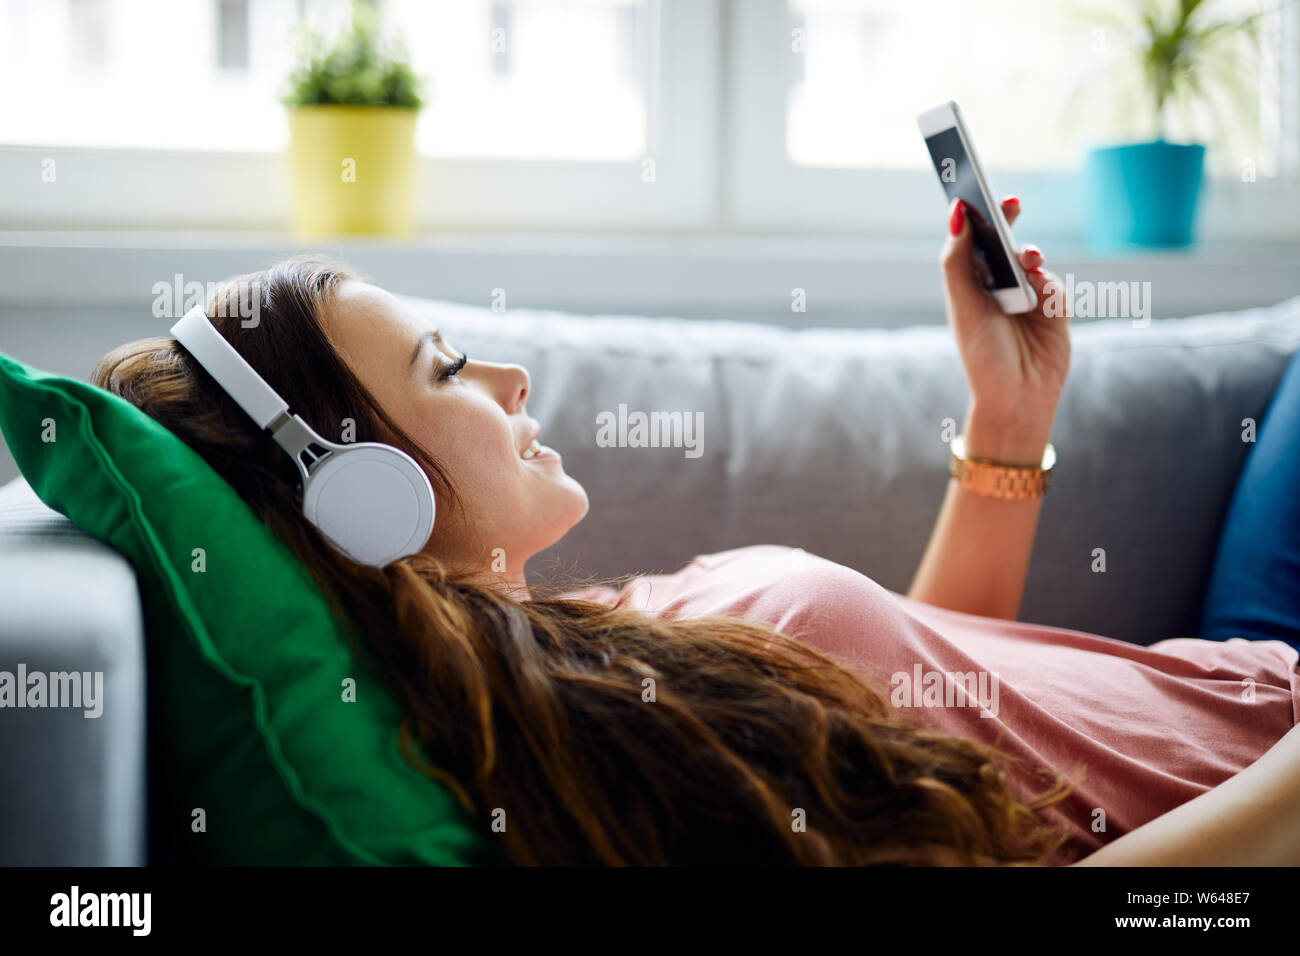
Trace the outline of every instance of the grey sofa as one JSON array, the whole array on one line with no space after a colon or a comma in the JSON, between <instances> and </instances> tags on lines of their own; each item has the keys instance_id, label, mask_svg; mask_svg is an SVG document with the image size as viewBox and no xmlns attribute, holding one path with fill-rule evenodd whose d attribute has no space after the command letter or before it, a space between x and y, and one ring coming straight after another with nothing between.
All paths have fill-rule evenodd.
<instances>
[{"instance_id":1,"label":"grey sofa","mask_svg":"<svg viewBox=\"0 0 1300 956\"><path fill-rule=\"evenodd\" d=\"M0 670L16 673L20 664L39 672L103 671L101 716L89 717L80 709L7 709L0 711L0 765L6 768L4 785L0 787L0 864L49 865L138 865L146 862L146 708L143 618L133 569L127 560L44 505L21 477L0 488Z\"/></svg>"},{"instance_id":2,"label":"grey sofa","mask_svg":"<svg viewBox=\"0 0 1300 956\"><path fill-rule=\"evenodd\" d=\"M791 331L767 325L490 310L409 299L443 328L453 344L474 357L525 363L533 376L528 408L591 497L589 517L529 570L539 579L573 570L602 577L676 568L696 554L761 542L798 546L859 569L895 591L906 591L937 513L947 479L943 421L963 419L968 394L951 334L943 325L887 331ZM1228 498L1249 446L1241 441L1242 419L1261 419L1288 358L1300 345L1299 297L1266 309L1153 322L1143 329L1120 319L1075 324L1072 371L1052 435L1060 459L1043 510L1021 618L1146 643L1173 636L1192 636ZM0 490L0 670L45 669L93 650L111 680L103 718L85 720L79 712L0 711L0 761L14 782L0 789L0 863L132 864L146 861L145 693L140 609L130 565L40 503L21 477ZM702 454L688 458L683 448L597 447L596 416L627 410L702 413ZM1106 549L1106 573L1091 571L1095 548Z\"/></svg>"}]
</instances>

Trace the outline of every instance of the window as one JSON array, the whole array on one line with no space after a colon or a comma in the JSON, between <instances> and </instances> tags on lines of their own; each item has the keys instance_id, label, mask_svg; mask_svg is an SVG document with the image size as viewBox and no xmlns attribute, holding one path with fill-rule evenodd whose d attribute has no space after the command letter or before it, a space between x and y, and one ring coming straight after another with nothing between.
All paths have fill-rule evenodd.
<instances>
[{"instance_id":1,"label":"window","mask_svg":"<svg viewBox=\"0 0 1300 956\"><path fill-rule=\"evenodd\" d=\"M1017 192L1025 202L1024 226L1043 239L1079 238L1085 229L1081 160L1088 145L1153 138L1154 128L1142 93L1129 24L1135 23L1135 0L1094 0L1026 5L1008 0L907 0L748 0L733 4L729 30L730 162L723 180L733 228L768 231L814 231L891 237L932 235L939 194L915 121L918 112L947 98L959 101L995 189ZM1172 112L1169 139L1200 138L1213 129L1207 170L1216 180L1201 211L1201 237L1213 240L1295 241L1293 218L1300 209L1297 174L1300 8L1273 0L1205 0L1218 16L1266 8L1256 52L1243 58L1234 71L1243 93L1236 103L1217 98L1215 114Z\"/></svg>"},{"instance_id":2,"label":"window","mask_svg":"<svg viewBox=\"0 0 1300 956\"><path fill-rule=\"evenodd\" d=\"M1042 3L1028 7L1020 0L982 0L979 4L931 0L788 0L794 58L786 103L786 155L797 165L849 168L928 168L926 155L915 135L915 115L926 106L955 97L975 130L987 131L979 146L985 164L1004 169L1067 168L1090 143L1121 137L1150 138L1156 133L1144 90L1140 87L1134 35L1138 7L1134 0L1092 0L1086 3ZM1264 18L1257 49L1244 38L1236 46L1235 78L1242 91L1238 102L1216 97L1217 116L1204 109L1188 119L1171 110L1169 137L1210 140L1212 168L1221 175L1236 173L1243 158L1253 159L1258 175L1275 176L1278 170L1278 16ZM1220 16L1248 14L1263 8L1259 0L1211 0L1207 7Z\"/></svg>"},{"instance_id":3,"label":"window","mask_svg":"<svg viewBox=\"0 0 1300 956\"><path fill-rule=\"evenodd\" d=\"M430 98L416 129L423 184L418 219L427 228L463 230L685 228L707 221L716 211L719 3L706 0L374 0L387 34L403 38L416 70L428 76ZM292 64L290 36L301 13L329 32L347 18L348 0L0 0L0 39L16 55L0 59L0 85L27 95L0 98L0 143L26 149L0 149L0 181L26 183L50 150L66 149L59 189L23 189L0 205L0 227L114 227L284 230L288 219L287 175L281 156L289 136L279 95ZM79 54L88 43L103 55Z\"/></svg>"},{"instance_id":4,"label":"window","mask_svg":"<svg viewBox=\"0 0 1300 956\"><path fill-rule=\"evenodd\" d=\"M13 97L3 110L4 134L7 143L88 147L193 149L276 152L286 147L287 129L278 97L292 62L289 38L301 5L293 0L10 0L5 28L19 54L0 64L0 79L10 91L30 88L30 78L40 77L39 96ZM646 150L654 0L459 0L432 4L423 0L390 0L380 7L389 33L403 38L417 70L429 77L431 101L419 124L418 147L426 155L525 159L638 160ZM346 16L349 0L321 0L305 6L309 17L328 31Z\"/></svg>"},{"instance_id":5,"label":"window","mask_svg":"<svg viewBox=\"0 0 1300 956\"><path fill-rule=\"evenodd\" d=\"M294 0L7 0L0 7L15 55L0 61L0 84L11 93L0 100L0 134L6 144L117 149L154 149L271 152L283 148L286 136L283 112L275 94L289 68L289 52L284 42L297 14Z\"/></svg>"},{"instance_id":6,"label":"window","mask_svg":"<svg viewBox=\"0 0 1300 956\"><path fill-rule=\"evenodd\" d=\"M419 221L425 229L755 232L930 237L939 194L913 119L921 109L947 97L961 102L994 185L1025 198L1027 224L1039 238L1076 237L1083 232L1076 169L1089 142L1148 136L1123 29L1111 21L1132 8L1134 0L1083 0L1027 6L1014 0L413 0L372 0L388 33L403 36L417 71L429 77L429 104L416 127L423 183ZM0 208L0 227L89 227L283 229L288 219L282 86L291 67L290 33L301 14L329 29L345 21L349 0L0 0L0 145L0 183L25 182L45 154L67 150L60 190L8 189ZM1237 70L1244 98L1190 118L1171 135L1204 132L1217 119L1209 170L1218 179L1202 220L1204 238L1294 241L1300 204L1300 5L1286 0L1204 0L1223 13L1269 5L1256 55Z\"/></svg>"},{"instance_id":7,"label":"window","mask_svg":"<svg viewBox=\"0 0 1300 956\"><path fill-rule=\"evenodd\" d=\"M433 99L419 126L418 147L427 155L555 160L634 160L646 154L648 125L649 51L653 42L652 4L643 0L549 0L461 0L454 4L430 4L421 0L401 0L389 4L386 12L405 29L416 69L430 77Z\"/></svg>"}]
</instances>

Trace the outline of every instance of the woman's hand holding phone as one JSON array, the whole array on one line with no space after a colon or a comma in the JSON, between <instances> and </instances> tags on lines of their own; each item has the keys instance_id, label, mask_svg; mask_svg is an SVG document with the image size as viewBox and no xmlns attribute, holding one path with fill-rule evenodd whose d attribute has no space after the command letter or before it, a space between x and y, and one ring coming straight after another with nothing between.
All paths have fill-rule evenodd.
<instances>
[{"instance_id":1,"label":"woman's hand holding phone","mask_svg":"<svg viewBox=\"0 0 1300 956\"><path fill-rule=\"evenodd\" d=\"M975 210L957 198L949 207L949 234L941 256L949 324L953 328L972 398L964 429L968 455L1012 463L1038 464L1050 436L1052 421L1068 372L1070 358L1069 317L1059 279L1042 268L1043 256L1034 246L1025 246L1018 256L1037 295L1038 305L1029 312L1013 315L1004 312L977 276L971 216ZM1011 196L1000 203L1008 224L1013 223L1020 213L1020 202Z\"/></svg>"}]
</instances>

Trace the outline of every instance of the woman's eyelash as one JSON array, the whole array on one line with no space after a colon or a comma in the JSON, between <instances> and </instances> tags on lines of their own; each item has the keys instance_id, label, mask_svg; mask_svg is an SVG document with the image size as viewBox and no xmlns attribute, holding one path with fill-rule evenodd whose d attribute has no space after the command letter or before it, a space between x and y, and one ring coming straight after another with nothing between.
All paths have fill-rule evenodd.
<instances>
[{"instance_id":1,"label":"woman's eyelash","mask_svg":"<svg viewBox=\"0 0 1300 956\"><path fill-rule=\"evenodd\" d=\"M450 364L441 364L437 380L441 381L449 379L453 377L463 369L468 360L467 354L462 354L456 361Z\"/></svg>"}]
</instances>

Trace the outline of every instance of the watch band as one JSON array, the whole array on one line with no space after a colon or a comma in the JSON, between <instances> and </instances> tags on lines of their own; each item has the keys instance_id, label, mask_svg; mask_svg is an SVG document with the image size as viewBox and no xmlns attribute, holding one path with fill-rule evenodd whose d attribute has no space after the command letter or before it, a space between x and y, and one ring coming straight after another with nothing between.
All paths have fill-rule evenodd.
<instances>
[{"instance_id":1,"label":"watch band","mask_svg":"<svg viewBox=\"0 0 1300 956\"><path fill-rule=\"evenodd\" d=\"M969 458L966 453L964 434L959 434L950 441L949 475L958 479L962 487L981 495L1007 500L1025 500L1040 497L1046 492L1050 482L1050 473L1056 461L1055 449L1050 442L1046 445L1041 463L1037 465L1010 464L982 458Z\"/></svg>"}]
</instances>

